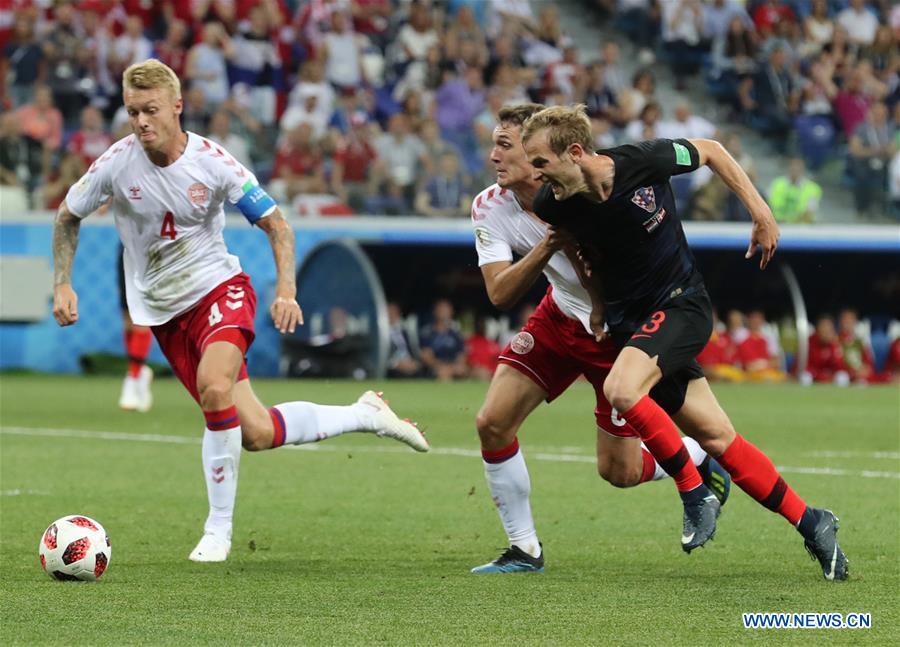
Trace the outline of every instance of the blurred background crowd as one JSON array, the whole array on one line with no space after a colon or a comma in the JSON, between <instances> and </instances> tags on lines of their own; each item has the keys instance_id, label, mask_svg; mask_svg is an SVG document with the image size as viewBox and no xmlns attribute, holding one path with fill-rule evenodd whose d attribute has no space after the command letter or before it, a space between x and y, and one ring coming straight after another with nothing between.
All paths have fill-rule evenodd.
<instances>
[{"instance_id":1,"label":"blurred background crowd","mask_svg":"<svg viewBox=\"0 0 900 647\"><path fill-rule=\"evenodd\" d=\"M221 143L298 215L392 214L467 217L472 196L494 180L487 159L497 110L505 104L527 101L555 104L584 102L592 119L598 148L651 137L714 137L722 140L758 184L782 222L852 219L885 220L900 213L900 157L898 153L900 8L885 0L575 0L562 3L521 0L0 0L0 49L5 83L0 86L0 189L5 209L53 209L84 170L111 142L130 132L121 103L120 73L130 64L153 56L165 61L183 78L184 127ZM698 171L674 182L682 215L691 220L743 220L747 215L718 179ZM844 213L829 215L829 186L846 195ZM562 27L587 20L594 24L590 43Z\"/></svg>"}]
</instances>

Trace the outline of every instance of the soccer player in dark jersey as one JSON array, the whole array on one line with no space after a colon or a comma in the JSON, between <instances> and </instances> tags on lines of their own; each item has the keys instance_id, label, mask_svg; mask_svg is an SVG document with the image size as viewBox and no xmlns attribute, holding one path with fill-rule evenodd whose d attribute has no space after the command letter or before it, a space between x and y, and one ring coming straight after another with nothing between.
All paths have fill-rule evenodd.
<instances>
[{"instance_id":1,"label":"soccer player in dark jersey","mask_svg":"<svg viewBox=\"0 0 900 647\"><path fill-rule=\"evenodd\" d=\"M761 504L785 517L804 537L806 548L818 559L826 579L847 579L847 559L836 542L837 520L831 511L809 507L783 480L768 457L737 433L714 396L695 359L711 336L713 309L677 215L668 178L707 165L734 191L750 212L753 221L747 259L760 247L763 252L759 268L764 269L776 250L779 233L770 210L745 173L719 143L710 140L658 139L593 152L590 123L582 107L556 106L537 113L524 123L522 140L536 177L545 183L533 201L536 214L551 225L571 232L578 240L591 277L590 289L596 307L591 323L598 338L604 335L602 323L621 350L603 386L608 400L637 431L659 464L674 477L685 506L683 549L688 552L713 537L719 502L701 482L698 472L684 450L673 420L729 472L734 482Z\"/></svg>"}]
</instances>

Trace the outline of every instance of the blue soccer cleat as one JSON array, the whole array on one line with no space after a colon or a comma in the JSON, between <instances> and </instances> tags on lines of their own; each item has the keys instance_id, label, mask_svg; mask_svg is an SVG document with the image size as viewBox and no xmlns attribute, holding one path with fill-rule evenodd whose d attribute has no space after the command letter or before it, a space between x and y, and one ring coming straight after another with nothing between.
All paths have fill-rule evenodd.
<instances>
[{"instance_id":1,"label":"blue soccer cleat","mask_svg":"<svg viewBox=\"0 0 900 647\"><path fill-rule=\"evenodd\" d=\"M543 573L544 569L544 560L543 551L539 557L533 557L516 546L509 546L496 560L471 569L470 573L515 573L520 572Z\"/></svg>"},{"instance_id":2,"label":"blue soccer cleat","mask_svg":"<svg viewBox=\"0 0 900 647\"><path fill-rule=\"evenodd\" d=\"M697 548L702 546L714 537L716 529L716 523L721 507L719 500L707 487L701 485L693 490L681 494L684 506L683 529L681 541L683 550L688 553Z\"/></svg>"},{"instance_id":3,"label":"blue soccer cleat","mask_svg":"<svg viewBox=\"0 0 900 647\"><path fill-rule=\"evenodd\" d=\"M697 468L700 474L704 484L716 497L719 500L720 506L724 506L729 496L732 482L730 474L711 456L707 456L701 464Z\"/></svg>"},{"instance_id":4,"label":"blue soccer cleat","mask_svg":"<svg viewBox=\"0 0 900 647\"><path fill-rule=\"evenodd\" d=\"M822 568L824 578L829 581L846 580L849 572L848 559L837 543L836 534L839 527L838 518L829 510L808 508L800 525L801 534L805 534L805 546L813 559L817 560Z\"/></svg>"}]
</instances>

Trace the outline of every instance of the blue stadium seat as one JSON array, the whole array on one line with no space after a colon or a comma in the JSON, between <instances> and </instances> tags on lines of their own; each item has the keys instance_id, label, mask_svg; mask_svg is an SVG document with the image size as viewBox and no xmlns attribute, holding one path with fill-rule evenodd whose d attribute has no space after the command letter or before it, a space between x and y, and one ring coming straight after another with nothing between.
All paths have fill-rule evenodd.
<instances>
[{"instance_id":1,"label":"blue stadium seat","mask_svg":"<svg viewBox=\"0 0 900 647\"><path fill-rule=\"evenodd\" d=\"M794 123L798 138L800 152L810 169L818 170L831 154L835 138L835 129L832 120L827 117L811 115L797 116Z\"/></svg>"}]
</instances>

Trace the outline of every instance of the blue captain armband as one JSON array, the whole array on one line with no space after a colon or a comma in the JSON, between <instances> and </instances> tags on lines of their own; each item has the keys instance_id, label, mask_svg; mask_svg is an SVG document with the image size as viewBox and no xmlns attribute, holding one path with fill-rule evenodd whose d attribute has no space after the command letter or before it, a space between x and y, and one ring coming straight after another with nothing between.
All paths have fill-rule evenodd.
<instances>
[{"instance_id":1,"label":"blue captain armband","mask_svg":"<svg viewBox=\"0 0 900 647\"><path fill-rule=\"evenodd\" d=\"M263 217L273 210L277 205L275 201L258 185L254 185L249 181L243 186L244 193L243 197L235 204L237 208L251 224L255 224Z\"/></svg>"}]
</instances>

